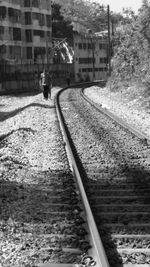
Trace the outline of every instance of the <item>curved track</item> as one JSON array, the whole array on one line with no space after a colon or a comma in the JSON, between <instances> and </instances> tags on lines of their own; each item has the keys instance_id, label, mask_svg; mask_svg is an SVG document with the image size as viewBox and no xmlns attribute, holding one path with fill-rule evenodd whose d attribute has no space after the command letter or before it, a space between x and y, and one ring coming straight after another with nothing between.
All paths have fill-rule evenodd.
<instances>
[{"instance_id":1,"label":"curved track","mask_svg":"<svg viewBox=\"0 0 150 267\"><path fill-rule=\"evenodd\" d=\"M60 126L63 134L67 152L68 156L68 158L70 161L70 165L76 182L78 187L80 196L84 207L84 211L85 221L87 225L88 237L91 247L87 252L91 258L91 262L85 261L85 263L83 262L81 266L85 264L86 264L87 267L90 266L105 267L109 267L109 264L104 250L103 245L96 226L87 197L84 188L82 181L77 164L76 163L73 152L70 145L69 137L67 133L67 130L63 122L63 118L61 110L59 103L59 97L61 92L59 92L56 98L56 103L57 113L59 120ZM89 261L90 257L89 259L87 255L87 258Z\"/></svg>"},{"instance_id":2,"label":"curved track","mask_svg":"<svg viewBox=\"0 0 150 267\"><path fill-rule=\"evenodd\" d=\"M133 267L150 266L150 174L150 150L147 142L145 142L145 138L141 138L130 132L127 126L123 127L100 111L91 106L85 99L81 98L80 89L76 88L72 88L60 94L60 103L68 133L76 158L77 164L80 168L80 173L96 223L111 267L125 267L123 266Z\"/></svg>"},{"instance_id":3,"label":"curved track","mask_svg":"<svg viewBox=\"0 0 150 267\"><path fill-rule=\"evenodd\" d=\"M42 102L40 96L32 99L24 97L23 101L10 98L19 107L14 110L14 105L11 113L8 98L6 104L9 108L6 113L6 116L13 116L10 126L6 117L6 123L4 124L5 134L0 136L0 267L57 267L59 266L70 267L76 264L83 266L91 266L95 265L95 259L91 255L92 250L90 237L87 230L86 218L84 208L82 204L78 188L68 161L65 146L60 129L56 112L56 108L52 101ZM19 125L16 128L16 121ZM28 100L32 101L27 104Z\"/></svg>"}]
</instances>

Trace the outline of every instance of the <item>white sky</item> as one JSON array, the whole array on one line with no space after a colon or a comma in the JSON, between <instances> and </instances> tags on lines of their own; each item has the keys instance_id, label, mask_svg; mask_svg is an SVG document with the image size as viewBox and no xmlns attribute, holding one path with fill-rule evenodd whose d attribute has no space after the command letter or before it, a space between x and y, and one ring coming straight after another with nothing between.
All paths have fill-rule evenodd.
<instances>
[{"instance_id":1,"label":"white sky","mask_svg":"<svg viewBox=\"0 0 150 267\"><path fill-rule=\"evenodd\" d=\"M109 3L110 7L110 10L118 12L122 12L122 8L124 7L125 8L131 7L135 12L137 12L139 8L140 8L142 4L142 0L91 0L94 2L98 2L100 4L108 5Z\"/></svg>"}]
</instances>

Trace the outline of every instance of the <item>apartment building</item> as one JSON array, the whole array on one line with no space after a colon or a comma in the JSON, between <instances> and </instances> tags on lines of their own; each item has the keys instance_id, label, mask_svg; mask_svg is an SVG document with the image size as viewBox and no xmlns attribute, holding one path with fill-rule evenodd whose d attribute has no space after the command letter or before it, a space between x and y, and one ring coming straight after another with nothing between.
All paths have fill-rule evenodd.
<instances>
[{"instance_id":1,"label":"apartment building","mask_svg":"<svg viewBox=\"0 0 150 267\"><path fill-rule=\"evenodd\" d=\"M50 63L50 56L49 52L52 46L52 36L51 13L51 0L0 0L0 60L4 60L10 63L20 64L25 63L31 63L29 64L37 63L41 63L43 64Z\"/></svg>"},{"instance_id":2,"label":"apartment building","mask_svg":"<svg viewBox=\"0 0 150 267\"><path fill-rule=\"evenodd\" d=\"M75 79L77 82L80 81L90 81L102 79L106 79L108 71L108 34L106 33L101 33L95 34L79 32L75 31L77 32L74 32L74 63Z\"/></svg>"}]
</instances>

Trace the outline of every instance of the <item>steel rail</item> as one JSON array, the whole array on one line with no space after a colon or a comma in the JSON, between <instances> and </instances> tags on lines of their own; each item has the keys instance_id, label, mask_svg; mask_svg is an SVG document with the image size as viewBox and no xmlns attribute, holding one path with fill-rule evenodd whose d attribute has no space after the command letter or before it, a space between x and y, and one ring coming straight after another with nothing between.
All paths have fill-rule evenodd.
<instances>
[{"instance_id":1,"label":"steel rail","mask_svg":"<svg viewBox=\"0 0 150 267\"><path fill-rule=\"evenodd\" d=\"M82 96L85 100L102 113L113 120L113 121L117 122L120 126L127 130L131 132L145 143L149 145L150 145L150 138L145 134L134 127L134 128L130 125L114 114L107 109L105 108L103 108L98 104L93 101L88 97L84 94L84 92L85 88L82 88L81 93Z\"/></svg>"},{"instance_id":2,"label":"steel rail","mask_svg":"<svg viewBox=\"0 0 150 267\"><path fill-rule=\"evenodd\" d=\"M63 114L62 114L59 102L59 97L62 92L67 89L72 87L86 87L98 83L96 82L94 83L84 83L76 85L73 85L69 87L64 88L58 92L55 99L56 109L57 114L60 126L63 136L64 143L66 147L66 151L68 156L69 164L77 183L78 187L82 200L84 206L84 210L86 218L88 229L90 242L92 247L88 252L90 256L94 259L96 267L110 267L100 236L91 210L84 188L80 174L78 168L76 161L74 157L66 130L65 126L63 122Z\"/></svg>"}]
</instances>

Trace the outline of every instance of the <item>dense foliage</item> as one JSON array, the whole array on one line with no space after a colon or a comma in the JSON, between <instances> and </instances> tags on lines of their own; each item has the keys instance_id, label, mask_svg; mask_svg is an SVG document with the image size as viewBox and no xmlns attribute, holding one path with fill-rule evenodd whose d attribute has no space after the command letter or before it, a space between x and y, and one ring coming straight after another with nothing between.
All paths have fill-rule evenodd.
<instances>
[{"instance_id":1,"label":"dense foliage","mask_svg":"<svg viewBox=\"0 0 150 267\"><path fill-rule=\"evenodd\" d=\"M114 49L115 51L114 56L112 60L112 67L113 67L111 80L114 88L122 86L126 87L127 86L131 85L131 83L140 82L148 87L150 84L150 4L148 0L144 0L137 16L132 12L126 12L127 19L124 24L120 26L120 28L116 31L115 38L115 45Z\"/></svg>"},{"instance_id":2,"label":"dense foliage","mask_svg":"<svg viewBox=\"0 0 150 267\"><path fill-rule=\"evenodd\" d=\"M69 20L65 20L62 14L61 13L61 5L56 3L52 3L52 34L53 38L67 38L67 40L71 45L72 43L73 38L72 31L72 26L70 21Z\"/></svg>"},{"instance_id":3,"label":"dense foliage","mask_svg":"<svg viewBox=\"0 0 150 267\"><path fill-rule=\"evenodd\" d=\"M53 6L60 6L60 11L61 15L65 21L72 23L73 22L78 22L83 26L87 28L89 28L95 32L107 29L107 23L108 19L107 15L107 6L101 5L99 3L88 1L90 0L53 0ZM115 20L116 18L117 20L117 16L121 16L118 14L113 14Z\"/></svg>"}]
</instances>

